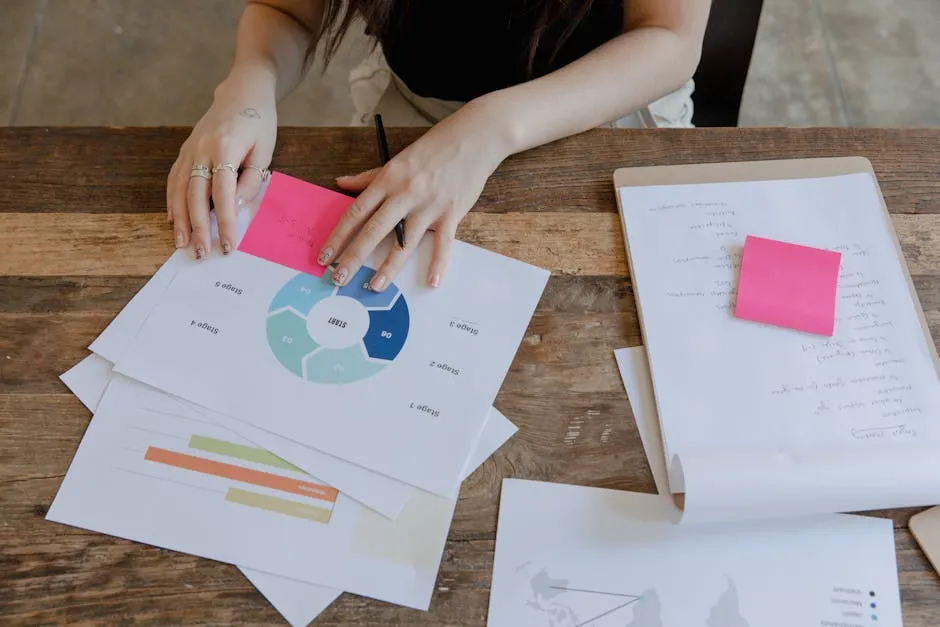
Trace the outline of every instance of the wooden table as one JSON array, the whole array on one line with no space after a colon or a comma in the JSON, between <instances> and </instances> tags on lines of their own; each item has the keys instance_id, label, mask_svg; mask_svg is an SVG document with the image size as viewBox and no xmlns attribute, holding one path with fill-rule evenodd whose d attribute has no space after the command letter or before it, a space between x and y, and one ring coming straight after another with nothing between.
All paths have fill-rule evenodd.
<instances>
[{"instance_id":1,"label":"wooden table","mask_svg":"<svg viewBox=\"0 0 940 627\"><path fill-rule=\"evenodd\" d=\"M476 208L463 222L459 238L550 269L553 275L495 405L521 428L518 434L464 483L429 613L423 613L344 594L315 624L320 625L485 625L501 478L518 477L653 493L654 486L612 355L613 348L638 345L640 336L610 176L616 167L713 161L824 156L863 155L873 160L935 338L940 323L940 130L765 129L686 131L595 131L510 159L493 175ZM85 348L172 252L171 233L165 219L164 178L187 131L180 129L28 129L0 128L0 603L0 621L16 624L113 623L126 619L169 624L271 624L280 618L233 567L51 523L44 518L90 416L56 377L86 355ZM281 131L274 167L328 187L335 176L374 167L374 135L367 129L293 129ZM911 510L876 513L894 518L906 626L923 627L940 625L940 584L906 527ZM392 149L398 150L418 136L419 130L391 129Z\"/></svg>"}]
</instances>

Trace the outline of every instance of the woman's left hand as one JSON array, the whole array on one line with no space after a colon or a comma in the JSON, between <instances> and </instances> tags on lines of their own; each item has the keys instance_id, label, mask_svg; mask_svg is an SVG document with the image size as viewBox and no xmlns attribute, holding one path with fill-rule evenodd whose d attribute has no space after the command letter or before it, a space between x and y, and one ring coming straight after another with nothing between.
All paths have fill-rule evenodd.
<instances>
[{"instance_id":1,"label":"woman's left hand","mask_svg":"<svg viewBox=\"0 0 940 627\"><path fill-rule=\"evenodd\" d=\"M394 157L383 167L337 179L337 184L344 190L359 194L328 238L317 260L323 266L334 264L333 283L344 286L356 273L383 239L390 234L401 219L405 220L405 247L401 248L395 243L391 252L377 270L370 283L370 289L381 292L390 284L428 231L433 231L434 247L426 281L430 287L437 287L445 274L451 248L459 223L477 201L488 178L505 157L496 141L485 130L485 116L478 116L471 103L435 126L416 142Z\"/></svg>"}]
</instances>

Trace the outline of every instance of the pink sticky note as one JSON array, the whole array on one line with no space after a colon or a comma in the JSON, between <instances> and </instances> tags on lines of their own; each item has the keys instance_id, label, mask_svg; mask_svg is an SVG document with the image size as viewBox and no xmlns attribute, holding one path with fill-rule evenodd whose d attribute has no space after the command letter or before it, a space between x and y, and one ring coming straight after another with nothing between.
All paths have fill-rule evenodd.
<instances>
[{"instance_id":1,"label":"pink sticky note","mask_svg":"<svg viewBox=\"0 0 940 627\"><path fill-rule=\"evenodd\" d=\"M321 249L330 233L354 199L345 195L274 171L259 207L238 247L241 251L320 278L326 270L316 262Z\"/></svg>"},{"instance_id":2,"label":"pink sticky note","mask_svg":"<svg viewBox=\"0 0 940 627\"><path fill-rule=\"evenodd\" d=\"M735 317L828 336L833 335L834 329L836 297L841 253L753 236L747 236L743 250L735 311Z\"/></svg>"}]
</instances>

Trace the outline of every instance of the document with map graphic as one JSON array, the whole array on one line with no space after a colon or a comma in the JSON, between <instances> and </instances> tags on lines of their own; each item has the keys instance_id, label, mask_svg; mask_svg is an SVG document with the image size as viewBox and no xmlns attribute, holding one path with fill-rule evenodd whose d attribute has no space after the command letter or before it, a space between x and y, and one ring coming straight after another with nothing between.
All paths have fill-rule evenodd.
<instances>
[{"instance_id":1,"label":"document with map graphic","mask_svg":"<svg viewBox=\"0 0 940 627\"><path fill-rule=\"evenodd\" d=\"M892 520L835 514L776 522L756 521L722 524L674 525L678 513L667 496L512 479L503 480L488 617L488 627L796 627L902 627L902 620Z\"/></svg>"}]
</instances>

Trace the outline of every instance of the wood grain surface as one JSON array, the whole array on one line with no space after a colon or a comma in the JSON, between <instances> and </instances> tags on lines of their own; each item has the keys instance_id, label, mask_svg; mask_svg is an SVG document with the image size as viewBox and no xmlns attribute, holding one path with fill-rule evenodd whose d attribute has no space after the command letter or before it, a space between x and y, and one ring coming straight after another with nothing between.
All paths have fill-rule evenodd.
<instances>
[{"instance_id":1,"label":"wood grain surface","mask_svg":"<svg viewBox=\"0 0 940 627\"><path fill-rule=\"evenodd\" d=\"M314 623L318 625L485 625L501 481L506 476L651 492L654 486L613 357L612 349L640 344L640 335L610 178L617 167L823 156L866 156L875 168L935 340L940 334L940 130L825 129L704 129L645 131L592 131L509 159L491 178L478 204L460 227L459 238L552 270L552 276L496 403L521 431L464 483L429 613L418 612L345 594ZM43 519L91 416L57 378L87 353L85 348L172 252L171 232L164 215L165 178L187 129L86 129L0 128L0 377L0 624L278 624L280 617L233 567L47 522ZM273 168L331 188L334 177L375 167L374 135L367 129L281 129ZM940 582L907 529L910 509L871 513L894 519L905 626L924 627L940 625ZM393 152L419 137L420 129L388 129Z\"/></svg>"}]
</instances>

